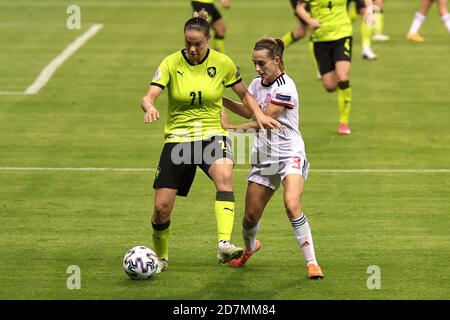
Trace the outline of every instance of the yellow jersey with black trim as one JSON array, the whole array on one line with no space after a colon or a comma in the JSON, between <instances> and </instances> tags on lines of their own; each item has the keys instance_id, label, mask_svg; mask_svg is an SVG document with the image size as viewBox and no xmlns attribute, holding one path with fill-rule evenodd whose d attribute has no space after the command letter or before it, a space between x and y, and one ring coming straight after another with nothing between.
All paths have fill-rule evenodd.
<instances>
[{"instance_id":1,"label":"yellow jersey with black trim","mask_svg":"<svg viewBox=\"0 0 450 320\"><path fill-rule=\"evenodd\" d=\"M213 4L214 2L214 0L195 0L195 2L206 3Z\"/></svg>"},{"instance_id":2,"label":"yellow jersey with black trim","mask_svg":"<svg viewBox=\"0 0 450 320\"><path fill-rule=\"evenodd\" d=\"M300 1L305 2L310 5L310 14L313 19L319 20L320 24L319 28L312 30L311 35L312 42L322 42L333 41L352 36L352 24L347 12L347 0L302 0Z\"/></svg>"},{"instance_id":3,"label":"yellow jersey with black trim","mask_svg":"<svg viewBox=\"0 0 450 320\"><path fill-rule=\"evenodd\" d=\"M226 136L228 132L221 127L220 114L223 105L222 100L223 92L226 87L231 87L242 81L240 73L232 60L227 56L214 50L210 49L199 64L193 65L187 57L185 49L184 49L166 57L159 66L153 77L151 84L163 88L168 87L168 114L165 124L165 142L187 142L206 139L215 135Z\"/></svg>"}]
</instances>

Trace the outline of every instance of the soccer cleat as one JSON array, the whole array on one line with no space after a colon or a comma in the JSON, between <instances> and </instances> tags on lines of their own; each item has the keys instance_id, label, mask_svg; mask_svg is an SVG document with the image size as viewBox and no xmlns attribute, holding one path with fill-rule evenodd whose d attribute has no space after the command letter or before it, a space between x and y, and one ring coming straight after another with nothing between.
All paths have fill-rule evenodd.
<instances>
[{"instance_id":1,"label":"soccer cleat","mask_svg":"<svg viewBox=\"0 0 450 320\"><path fill-rule=\"evenodd\" d=\"M239 258L243 255L244 251L244 249L236 246L228 241L220 241L218 245L218 251L217 255L218 263L222 263L223 264L229 262L230 260Z\"/></svg>"},{"instance_id":2,"label":"soccer cleat","mask_svg":"<svg viewBox=\"0 0 450 320\"><path fill-rule=\"evenodd\" d=\"M370 61L376 60L378 58L377 56L370 47L368 47L363 49L362 56L365 60L366 59Z\"/></svg>"},{"instance_id":3,"label":"soccer cleat","mask_svg":"<svg viewBox=\"0 0 450 320\"><path fill-rule=\"evenodd\" d=\"M351 131L347 124L343 123L340 123L339 127L338 132L340 135L347 135L351 134Z\"/></svg>"},{"instance_id":4,"label":"soccer cleat","mask_svg":"<svg viewBox=\"0 0 450 320\"><path fill-rule=\"evenodd\" d=\"M258 240L256 240L256 245L254 250L252 251L247 251L246 249L244 253L240 258L231 260L228 263L229 267L235 267L233 268L239 267L243 267L249 258L262 247L262 243Z\"/></svg>"},{"instance_id":5,"label":"soccer cleat","mask_svg":"<svg viewBox=\"0 0 450 320\"><path fill-rule=\"evenodd\" d=\"M160 273L164 271L168 268L168 260L166 259L158 259L158 266L156 272L156 273Z\"/></svg>"},{"instance_id":6,"label":"soccer cleat","mask_svg":"<svg viewBox=\"0 0 450 320\"><path fill-rule=\"evenodd\" d=\"M376 33L378 34L375 34L372 38L373 41L378 42L385 42L390 40L390 37L387 35L380 33Z\"/></svg>"},{"instance_id":7,"label":"soccer cleat","mask_svg":"<svg viewBox=\"0 0 450 320\"><path fill-rule=\"evenodd\" d=\"M320 279L324 277L323 273L320 267L320 266L314 264L310 264L307 266L308 274L308 278L311 279Z\"/></svg>"},{"instance_id":8,"label":"soccer cleat","mask_svg":"<svg viewBox=\"0 0 450 320\"><path fill-rule=\"evenodd\" d=\"M425 40L426 39L417 33L410 33L412 34L407 34L407 39L415 42L424 42Z\"/></svg>"}]
</instances>

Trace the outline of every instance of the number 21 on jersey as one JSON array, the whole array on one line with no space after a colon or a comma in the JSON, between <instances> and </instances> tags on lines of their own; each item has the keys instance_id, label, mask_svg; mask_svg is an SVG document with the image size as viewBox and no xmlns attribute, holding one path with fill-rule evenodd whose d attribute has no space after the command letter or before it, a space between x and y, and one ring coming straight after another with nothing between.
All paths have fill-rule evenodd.
<instances>
[{"instance_id":1,"label":"number 21 on jersey","mask_svg":"<svg viewBox=\"0 0 450 320\"><path fill-rule=\"evenodd\" d=\"M199 91L197 93L193 91L190 92L191 101L191 105L194 105L196 101L197 96L198 94L198 104L201 105L202 105L202 93L203 92Z\"/></svg>"}]
</instances>

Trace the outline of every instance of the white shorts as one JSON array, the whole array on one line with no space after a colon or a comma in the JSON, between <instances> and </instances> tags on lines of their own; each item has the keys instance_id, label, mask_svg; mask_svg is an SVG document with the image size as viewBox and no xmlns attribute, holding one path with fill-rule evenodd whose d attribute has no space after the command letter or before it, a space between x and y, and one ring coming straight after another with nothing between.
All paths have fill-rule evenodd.
<instances>
[{"instance_id":1,"label":"white shorts","mask_svg":"<svg viewBox=\"0 0 450 320\"><path fill-rule=\"evenodd\" d=\"M308 174L309 167L309 163L306 158L296 157L287 158L281 159L277 162L265 164L260 164L253 166L248 177L248 181L251 181L268 187L273 190L277 190L284 179L288 174L298 174L303 176L306 182Z\"/></svg>"}]
</instances>

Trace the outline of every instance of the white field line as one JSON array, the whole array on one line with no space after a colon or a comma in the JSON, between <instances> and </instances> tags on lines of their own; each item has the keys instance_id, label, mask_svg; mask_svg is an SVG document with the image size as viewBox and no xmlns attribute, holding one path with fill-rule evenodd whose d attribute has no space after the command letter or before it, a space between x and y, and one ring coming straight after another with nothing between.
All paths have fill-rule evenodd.
<instances>
[{"instance_id":1,"label":"white field line","mask_svg":"<svg viewBox=\"0 0 450 320\"><path fill-rule=\"evenodd\" d=\"M25 94L36 94L49 80L57 69L59 67L75 52L82 46L101 29L103 28L103 24L95 24L88 29L84 34L80 36L76 39L59 55L46 66L31 86L26 89Z\"/></svg>"},{"instance_id":2,"label":"white field line","mask_svg":"<svg viewBox=\"0 0 450 320\"><path fill-rule=\"evenodd\" d=\"M157 168L108 168L88 167L80 168L58 167L0 167L0 171L92 171L115 172L142 172L155 171ZM450 169L310 169L309 171L317 173L450 173ZM250 171L247 169L238 168L233 171L244 172Z\"/></svg>"},{"instance_id":3,"label":"white field line","mask_svg":"<svg viewBox=\"0 0 450 320\"><path fill-rule=\"evenodd\" d=\"M24 95L25 93L26 92L18 91L0 91L0 95Z\"/></svg>"},{"instance_id":4,"label":"white field line","mask_svg":"<svg viewBox=\"0 0 450 320\"><path fill-rule=\"evenodd\" d=\"M0 91L0 95L33 95L39 92L48 82L57 69L74 53L82 46L101 29L103 28L103 24L94 24L83 34L77 38L60 54L47 65L42 71L36 79L24 92L10 91Z\"/></svg>"}]
</instances>

